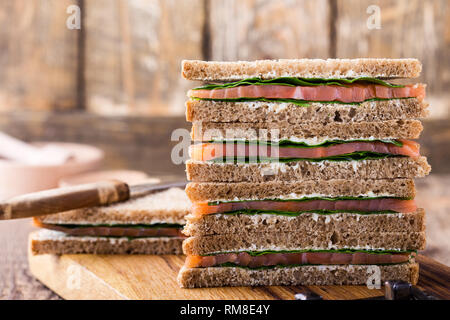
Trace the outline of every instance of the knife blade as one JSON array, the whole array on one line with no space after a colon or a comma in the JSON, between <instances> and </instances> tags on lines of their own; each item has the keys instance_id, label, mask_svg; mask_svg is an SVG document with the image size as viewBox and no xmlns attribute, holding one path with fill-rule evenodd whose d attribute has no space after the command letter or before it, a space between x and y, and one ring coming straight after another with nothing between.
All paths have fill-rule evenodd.
<instances>
[{"instance_id":1,"label":"knife blade","mask_svg":"<svg viewBox=\"0 0 450 320\"><path fill-rule=\"evenodd\" d=\"M115 203L126 201L132 198L139 197L166 190L173 187L184 187L187 181L165 181L155 184L146 184L129 185L124 182L116 180L107 180L94 183L58 188L17 196L7 200L0 202L0 220L18 219L50 214L89 207L109 205Z\"/></svg>"},{"instance_id":2,"label":"knife blade","mask_svg":"<svg viewBox=\"0 0 450 320\"><path fill-rule=\"evenodd\" d=\"M187 181L181 181L176 181L170 182L166 181L155 184L141 184L131 185L129 186L130 194L130 198L134 198L143 196L151 194L172 188L183 188L187 185Z\"/></svg>"}]
</instances>

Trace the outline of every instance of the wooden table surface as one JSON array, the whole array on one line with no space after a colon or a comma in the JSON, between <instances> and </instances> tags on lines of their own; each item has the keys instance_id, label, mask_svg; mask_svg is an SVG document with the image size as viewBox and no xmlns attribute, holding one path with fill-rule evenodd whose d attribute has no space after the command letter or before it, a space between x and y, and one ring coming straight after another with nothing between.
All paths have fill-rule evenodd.
<instances>
[{"instance_id":1,"label":"wooden table surface","mask_svg":"<svg viewBox=\"0 0 450 320\"><path fill-rule=\"evenodd\" d=\"M0 222L0 299L59 299L59 297L43 285L30 274L27 259L27 237L29 232L34 229L29 219L24 220L4 221ZM427 219L427 249L421 253L438 261L450 266L450 189L450 175L431 175L425 179L420 179L415 182L418 188L417 197L418 204L426 209Z\"/></svg>"}]
</instances>

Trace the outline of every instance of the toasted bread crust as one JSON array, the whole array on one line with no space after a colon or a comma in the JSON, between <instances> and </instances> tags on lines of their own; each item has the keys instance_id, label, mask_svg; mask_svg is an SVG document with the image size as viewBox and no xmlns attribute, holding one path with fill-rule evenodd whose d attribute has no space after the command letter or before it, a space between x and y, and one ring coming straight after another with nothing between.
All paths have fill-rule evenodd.
<instances>
[{"instance_id":1,"label":"toasted bread crust","mask_svg":"<svg viewBox=\"0 0 450 320\"><path fill-rule=\"evenodd\" d=\"M229 102L223 101L189 100L186 103L186 120L192 122L196 121L207 122L240 122L244 123L265 122L273 122L286 121L291 124L307 121L324 122L330 123L337 122L347 123L360 122L371 122L404 119L419 119L428 116L428 103L414 98L408 99L395 99L375 101L367 101L358 105L322 103L316 102L311 103L308 107L303 107L290 103L266 102Z\"/></svg>"},{"instance_id":2,"label":"toasted bread crust","mask_svg":"<svg viewBox=\"0 0 450 320\"><path fill-rule=\"evenodd\" d=\"M269 182L253 183L243 182L237 183L191 182L186 187L186 193L192 202L197 201L234 200L237 198L245 200L254 199L278 199L282 196L292 194L303 196L307 196L313 194L318 194L330 197L349 196L358 196L372 193L376 196L383 196L415 198L415 187L413 179L394 179L372 180L354 180L334 179L332 180L305 180L300 183L296 182Z\"/></svg>"},{"instance_id":3,"label":"toasted bread crust","mask_svg":"<svg viewBox=\"0 0 450 320\"><path fill-rule=\"evenodd\" d=\"M49 215L34 218L47 224L99 224L103 223L110 224L143 224L164 223L185 224L184 216L190 212L190 203L182 189L173 188L168 190L158 193L107 206L85 208Z\"/></svg>"},{"instance_id":4,"label":"toasted bread crust","mask_svg":"<svg viewBox=\"0 0 450 320\"><path fill-rule=\"evenodd\" d=\"M187 223L182 233L188 236L200 236L224 234L232 234L252 232L270 233L271 232L299 232L299 230L310 230L316 232L329 232L335 230L357 230L361 233L372 232L388 232L392 233L407 232L423 232L425 229L425 210L420 208L416 212L405 214L400 213L392 214L370 214L338 213L325 215L312 213L304 213L300 215L291 217L290 216L270 214L257 214L253 215L243 214L236 215L218 214L206 215L200 218L193 215L186 216Z\"/></svg>"},{"instance_id":5,"label":"toasted bread crust","mask_svg":"<svg viewBox=\"0 0 450 320\"><path fill-rule=\"evenodd\" d=\"M416 159L408 157L400 158L388 158L376 160L350 161L324 161L320 162L302 161L283 163L218 163L189 160L186 163L186 167L187 179L194 182L251 182L284 181L320 180L341 179L380 179L403 178L414 178L423 177L429 174L431 168L427 161L426 157L420 157Z\"/></svg>"},{"instance_id":6,"label":"toasted bread crust","mask_svg":"<svg viewBox=\"0 0 450 320\"><path fill-rule=\"evenodd\" d=\"M389 280L401 280L415 284L417 283L419 274L419 263L411 262L404 264L377 266L367 265L333 266L306 266L282 268L277 268L261 270L227 267L193 268L188 268L184 267L180 270L177 280L180 286L185 288L208 287L237 286L308 285L366 285L370 276L374 274L375 270L381 270L381 284Z\"/></svg>"},{"instance_id":7,"label":"toasted bread crust","mask_svg":"<svg viewBox=\"0 0 450 320\"><path fill-rule=\"evenodd\" d=\"M254 77L259 77L265 79L280 77L321 78L349 78L364 77L387 78L417 78L420 74L422 67L421 63L416 59L385 59L361 58L359 59L288 59L272 60L238 61L231 62L211 61L187 60L182 61L182 76L186 79L190 80L213 81L234 81Z\"/></svg>"},{"instance_id":8,"label":"toasted bread crust","mask_svg":"<svg viewBox=\"0 0 450 320\"><path fill-rule=\"evenodd\" d=\"M177 237L166 237L144 238L129 239L125 238L89 237L74 237L66 236L62 233L48 230L41 230L30 233L29 241L32 254L36 255L41 254L53 254L57 255L68 254L182 254L182 243L185 238Z\"/></svg>"},{"instance_id":9,"label":"toasted bread crust","mask_svg":"<svg viewBox=\"0 0 450 320\"><path fill-rule=\"evenodd\" d=\"M387 121L345 123L337 122L327 123L310 121L298 123L293 125L287 122L267 123L220 123L194 122L192 127L191 136L192 140L197 141L226 140L242 139L255 141L262 140L272 141L276 139L285 140L291 140L293 137L299 139L307 139L319 137L326 137L330 140L371 139L369 138L382 139L417 139L424 128L419 120L389 120Z\"/></svg>"},{"instance_id":10,"label":"toasted bread crust","mask_svg":"<svg viewBox=\"0 0 450 320\"><path fill-rule=\"evenodd\" d=\"M296 232L242 232L235 234L224 234L207 236L189 237L183 243L183 252L187 255L204 255L221 252L279 250L318 249L328 250L331 249L365 249L402 250L424 250L426 241L425 236L425 232L396 232L392 233L388 232L361 232L358 230L336 230L318 231L304 230Z\"/></svg>"}]
</instances>

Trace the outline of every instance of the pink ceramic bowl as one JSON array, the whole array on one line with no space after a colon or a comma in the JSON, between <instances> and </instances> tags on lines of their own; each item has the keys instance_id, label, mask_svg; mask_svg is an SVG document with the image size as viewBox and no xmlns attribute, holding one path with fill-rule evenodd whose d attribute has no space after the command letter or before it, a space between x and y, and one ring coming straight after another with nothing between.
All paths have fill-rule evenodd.
<instances>
[{"instance_id":1,"label":"pink ceramic bowl","mask_svg":"<svg viewBox=\"0 0 450 320\"><path fill-rule=\"evenodd\" d=\"M34 144L39 146L48 145L52 145L67 149L75 156L63 165L31 165L14 162L2 159L0 159L0 199L6 199L18 195L58 187L58 183L62 178L73 175L97 169L101 166L104 158L104 154L102 150L92 146L72 143L41 142Z\"/></svg>"}]
</instances>

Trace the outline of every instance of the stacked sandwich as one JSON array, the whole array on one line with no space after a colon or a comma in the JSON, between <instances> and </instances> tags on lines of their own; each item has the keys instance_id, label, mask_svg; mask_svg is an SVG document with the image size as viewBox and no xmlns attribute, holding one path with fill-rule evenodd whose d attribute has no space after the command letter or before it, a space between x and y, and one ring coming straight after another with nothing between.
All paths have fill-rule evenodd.
<instances>
[{"instance_id":1,"label":"stacked sandwich","mask_svg":"<svg viewBox=\"0 0 450 320\"><path fill-rule=\"evenodd\" d=\"M207 85L188 91L187 120L193 122L191 156L187 163L188 186L185 191L193 204L184 232L189 238L184 241L183 250L187 258L178 278L180 285L187 287L258 285L320 285L382 283L386 280L403 280L417 283L418 265L415 260L416 251L425 248L424 209L416 208L414 178L428 175L430 168L425 157L419 155L419 145L410 139L418 138L423 128L419 119L427 115L427 104L423 101L426 87L421 84L399 84L391 79L419 77L421 63L414 59L315 59L245 62L218 62L184 61L182 67L185 79L205 81Z\"/></svg>"},{"instance_id":2,"label":"stacked sandwich","mask_svg":"<svg viewBox=\"0 0 450 320\"><path fill-rule=\"evenodd\" d=\"M185 223L184 217L190 211L190 203L182 189L173 188L162 192L133 199L129 201L108 206L88 208L69 211L34 218L35 225L43 229L30 233L30 249L33 254L78 254L82 253L97 254L182 254L182 242L184 237L181 231Z\"/></svg>"}]
</instances>

